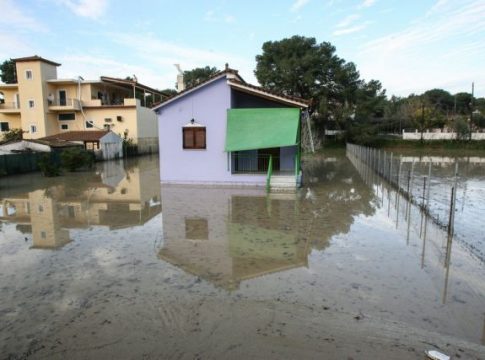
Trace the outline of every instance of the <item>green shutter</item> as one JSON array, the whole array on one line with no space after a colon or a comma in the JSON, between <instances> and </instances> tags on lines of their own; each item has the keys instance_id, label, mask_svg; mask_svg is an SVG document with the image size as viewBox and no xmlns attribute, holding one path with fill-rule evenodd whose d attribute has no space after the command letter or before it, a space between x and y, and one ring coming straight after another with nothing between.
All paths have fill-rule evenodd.
<instances>
[{"instance_id":1,"label":"green shutter","mask_svg":"<svg viewBox=\"0 0 485 360\"><path fill-rule=\"evenodd\" d=\"M228 109L227 122L225 151L228 152L259 149L279 147L296 145L298 140L298 133L300 114L300 110L296 108L262 108L258 109Z\"/></svg>"}]
</instances>

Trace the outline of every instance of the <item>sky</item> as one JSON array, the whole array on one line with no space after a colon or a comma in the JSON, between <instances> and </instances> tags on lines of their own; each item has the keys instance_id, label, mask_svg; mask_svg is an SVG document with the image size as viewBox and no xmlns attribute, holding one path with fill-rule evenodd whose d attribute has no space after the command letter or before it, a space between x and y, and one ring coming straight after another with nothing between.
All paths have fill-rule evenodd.
<instances>
[{"instance_id":1,"label":"sky","mask_svg":"<svg viewBox=\"0 0 485 360\"><path fill-rule=\"evenodd\" d=\"M0 0L0 61L11 58L38 55L63 64L58 70L58 77L96 79L103 76L125 77L135 75L139 82L159 89L174 88L177 72L173 64L178 64L185 70L208 65L223 69L225 63L236 69L247 82L258 84L254 74L256 55L261 54L262 44L267 41L275 41L296 35L316 38L317 42L330 42L336 47L338 56L356 64L362 78L380 80L389 95L406 96L412 93L419 94L431 88L443 88L453 93L465 91L471 93L471 83L475 81L475 96L485 96L485 0L220 0L180 0L176 1L154 0Z\"/></svg>"}]
</instances>

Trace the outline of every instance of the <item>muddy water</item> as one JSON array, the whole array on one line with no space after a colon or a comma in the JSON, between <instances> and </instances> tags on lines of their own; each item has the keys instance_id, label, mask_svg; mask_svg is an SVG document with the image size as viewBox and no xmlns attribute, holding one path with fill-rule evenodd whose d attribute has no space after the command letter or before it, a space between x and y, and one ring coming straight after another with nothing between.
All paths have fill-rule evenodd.
<instances>
[{"instance_id":1,"label":"muddy water","mask_svg":"<svg viewBox=\"0 0 485 360\"><path fill-rule=\"evenodd\" d=\"M94 171L48 179L35 175L1 179L0 186L1 210L0 257L0 358L71 359L99 358L134 359L187 359L238 358L423 359L423 349L438 349L457 358L485 359L485 266L461 241L450 240L439 226L415 209L407 211L406 200L358 163L352 163L341 152L305 161L306 186L295 194L270 194L258 189L159 186L157 159L142 158L133 163L103 163ZM427 223L425 237L420 221Z\"/></svg>"}]
</instances>

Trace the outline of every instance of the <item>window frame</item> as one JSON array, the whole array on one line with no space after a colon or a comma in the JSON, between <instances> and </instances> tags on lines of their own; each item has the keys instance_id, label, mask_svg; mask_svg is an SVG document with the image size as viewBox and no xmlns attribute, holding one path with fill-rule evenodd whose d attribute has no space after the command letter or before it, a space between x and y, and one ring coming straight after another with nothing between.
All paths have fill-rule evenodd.
<instances>
[{"instance_id":1,"label":"window frame","mask_svg":"<svg viewBox=\"0 0 485 360\"><path fill-rule=\"evenodd\" d=\"M59 113L58 116L58 121L74 121L76 120L76 116L74 112L70 112L66 113ZM71 114L73 115L73 119L60 119L60 116L63 115L69 115L67 114Z\"/></svg>"},{"instance_id":2,"label":"window frame","mask_svg":"<svg viewBox=\"0 0 485 360\"><path fill-rule=\"evenodd\" d=\"M6 132L10 131L10 126L8 121L3 121L1 122L0 123L0 132ZM6 129L4 129L4 124L6 124Z\"/></svg>"},{"instance_id":3,"label":"window frame","mask_svg":"<svg viewBox=\"0 0 485 360\"><path fill-rule=\"evenodd\" d=\"M30 99L27 101L27 105L29 109L34 109L35 107L35 101L34 99Z\"/></svg>"},{"instance_id":4,"label":"window frame","mask_svg":"<svg viewBox=\"0 0 485 360\"><path fill-rule=\"evenodd\" d=\"M67 124L60 124L60 129L64 131L67 130L69 130L69 125ZM63 128L64 127L66 128Z\"/></svg>"},{"instance_id":5,"label":"window frame","mask_svg":"<svg viewBox=\"0 0 485 360\"><path fill-rule=\"evenodd\" d=\"M33 80L33 73L32 69L26 69L25 72L25 76L26 80ZM29 73L30 75L30 76L28 75Z\"/></svg>"},{"instance_id":6,"label":"window frame","mask_svg":"<svg viewBox=\"0 0 485 360\"><path fill-rule=\"evenodd\" d=\"M206 150L207 148L207 130L205 126L183 126L182 129L182 140L183 150ZM203 131L204 135L204 142L203 146L196 146L196 133L199 131ZM193 133L192 137L193 141L193 145L189 146L186 142L186 137L185 135L186 131L190 131Z\"/></svg>"},{"instance_id":7,"label":"window frame","mask_svg":"<svg viewBox=\"0 0 485 360\"><path fill-rule=\"evenodd\" d=\"M32 133L32 134L37 132L37 126L35 124L31 124L30 127L30 133Z\"/></svg>"}]
</instances>

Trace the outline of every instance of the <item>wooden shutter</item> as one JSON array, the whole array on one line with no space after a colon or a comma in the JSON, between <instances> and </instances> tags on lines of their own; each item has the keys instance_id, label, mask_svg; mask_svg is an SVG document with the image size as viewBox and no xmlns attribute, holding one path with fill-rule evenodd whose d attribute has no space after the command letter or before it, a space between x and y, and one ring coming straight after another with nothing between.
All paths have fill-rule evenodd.
<instances>
[{"instance_id":1,"label":"wooden shutter","mask_svg":"<svg viewBox=\"0 0 485 360\"><path fill-rule=\"evenodd\" d=\"M194 135L193 128L183 128L183 148L186 149L190 149L194 148L195 143L194 140Z\"/></svg>"},{"instance_id":2,"label":"wooden shutter","mask_svg":"<svg viewBox=\"0 0 485 360\"><path fill-rule=\"evenodd\" d=\"M195 148L200 149L205 149L206 147L206 129L204 128L195 128Z\"/></svg>"}]
</instances>

